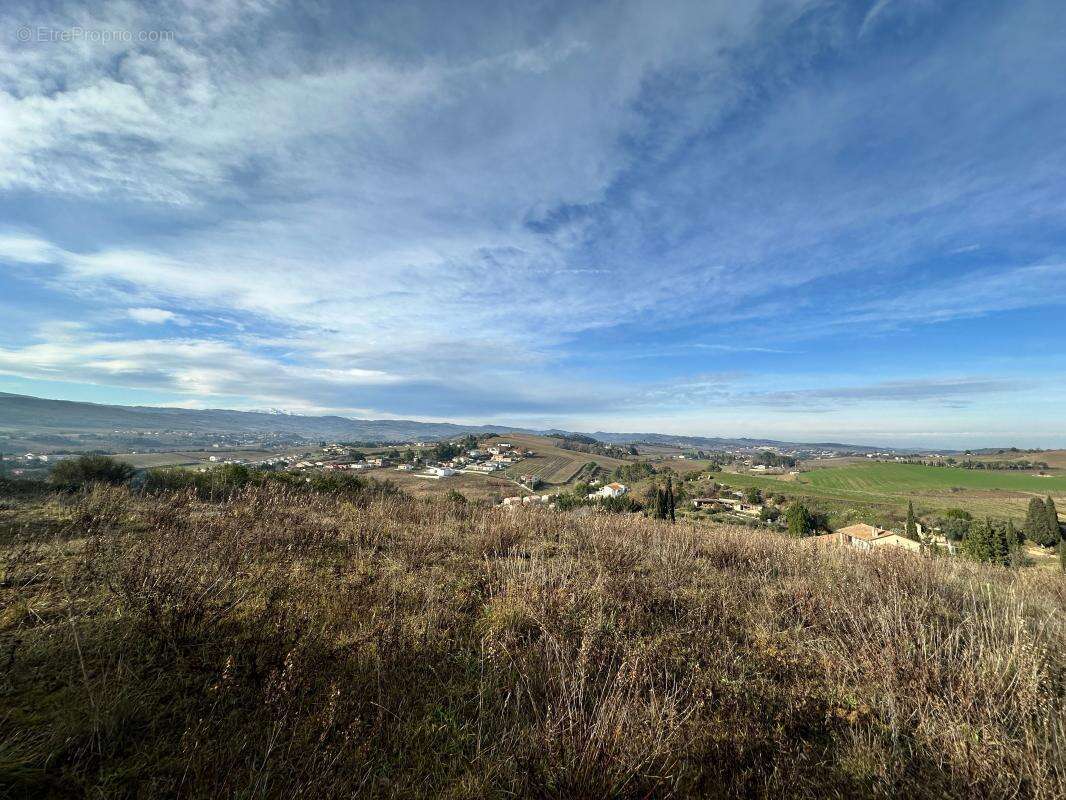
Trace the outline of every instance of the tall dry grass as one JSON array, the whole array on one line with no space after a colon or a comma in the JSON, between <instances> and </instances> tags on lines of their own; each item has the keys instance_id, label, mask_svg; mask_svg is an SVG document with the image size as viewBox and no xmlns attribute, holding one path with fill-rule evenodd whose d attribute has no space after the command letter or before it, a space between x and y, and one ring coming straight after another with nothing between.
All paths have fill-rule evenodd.
<instances>
[{"instance_id":1,"label":"tall dry grass","mask_svg":"<svg viewBox=\"0 0 1066 800\"><path fill-rule=\"evenodd\" d=\"M906 553L857 554L743 529L694 527L619 516L574 517L537 509L501 509L379 496L353 500L259 488L212 505L187 494L143 499L114 488L5 513L51 515L49 525L22 527L3 555L0 667L0 779L12 797L654 797L677 796L1066 797L1065 581L1059 575L918 558Z\"/></svg>"}]
</instances>

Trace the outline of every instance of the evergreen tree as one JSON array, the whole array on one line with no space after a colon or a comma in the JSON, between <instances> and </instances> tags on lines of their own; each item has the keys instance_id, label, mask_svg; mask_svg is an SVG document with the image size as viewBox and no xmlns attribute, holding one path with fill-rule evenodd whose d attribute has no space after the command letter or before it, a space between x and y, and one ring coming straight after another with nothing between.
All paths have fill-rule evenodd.
<instances>
[{"instance_id":1,"label":"evergreen tree","mask_svg":"<svg viewBox=\"0 0 1066 800\"><path fill-rule=\"evenodd\" d=\"M908 505L908 509L906 522L905 533L906 538L916 541L919 541L914 511L913 502L911 501Z\"/></svg>"},{"instance_id":2,"label":"evergreen tree","mask_svg":"<svg viewBox=\"0 0 1066 800\"><path fill-rule=\"evenodd\" d=\"M810 534L813 529L813 524L810 513L803 503L793 503L789 508L786 514L787 527L790 535L796 537L804 537Z\"/></svg>"},{"instance_id":3,"label":"evergreen tree","mask_svg":"<svg viewBox=\"0 0 1066 800\"><path fill-rule=\"evenodd\" d=\"M1013 524L1013 520L1009 519L1007 523L1006 534L1009 556L1008 554L1007 566L1019 566L1022 564L1021 539Z\"/></svg>"},{"instance_id":4,"label":"evergreen tree","mask_svg":"<svg viewBox=\"0 0 1066 800\"><path fill-rule=\"evenodd\" d=\"M982 562L987 562L995 559L994 533L990 521L986 519L984 523L974 526L970 533L964 541L963 550L972 559Z\"/></svg>"},{"instance_id":5,"label":"evergreen tree","mask_svg":"<svg viewBox=\"0 0 1066 800\"><path fill-rule=\"evenodd\" d=\"M1048 516L1044 502L1038 498L1034 497L1030 501L1026 518L1025 531L1027 538L1039 545L1048 546L1055 543L1049 541Z\"/></svg>"},{"instance_id":6,"label":"evergreen tree","mask_svg":"<svg viewBox=\"0 0 1066 800\"><path fill-rule=\"evenodd\" d=\"M676 522L675 509L675 499L672 482L672 479L668 476L667 481L666 496L667 510L669 518L672 523Z\"/></svg>"},{"instance_id":7,"label":"evergreen tree","mask_svg":"<svg viewBox=\"0 0 1066 800\"><path fill-rule=\"evenodd\" d=\"M1066 538L1060 539L1059 548L1060 568L1061 566L1062 571L1066 572Z\"/></svg>"},{"instance_id":8,"label":"evergreen tree","mask_svg":"<svg viewBox=\"0 0 1066 800\"><path fill-rule=\"evenodd\" d=\"M1049 494L1044 503L1045 510L1048 546L1054 546L1061 538L1061 529L1058 520L1058 514L1054 501Z\"/></svg>"},{"instance_id":9,"label":"evergreen tree","mask_svg":"<svg viewBox=\"0 0 1066 800\"><path fill-rule=\"evenodd\" d=\"M1011 550L1008 538L1008 531L1003 527L998 525L993 528L992 539L993 561L1003 566L1010 566L1011 560Z\"/></svg>"},{"instance_id":10,"label":"evergreen tree","mask_svg":"<svg viewBox=\"0 0 1066 800\"><path fill-rule=\"evenodd\" d=\"M656 487L655 492L655 499L653 509L653 517L656 519L666 519L668 514L667 495L663 489Z\"/></svg>"}]
</instances>

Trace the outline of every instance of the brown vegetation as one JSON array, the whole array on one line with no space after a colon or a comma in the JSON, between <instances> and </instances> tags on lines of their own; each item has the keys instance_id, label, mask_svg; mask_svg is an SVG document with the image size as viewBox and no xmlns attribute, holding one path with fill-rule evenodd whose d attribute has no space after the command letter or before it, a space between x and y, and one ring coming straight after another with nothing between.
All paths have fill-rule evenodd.
<instances>
[{"instance_id":1,"label":"brown vegetation","mask_svg":"<svg viewBox=\"0 0 1066 800\"><path fill-rule=\"evenodd\" d=\"M351 500L274 488L249 490L216 505L185 496L143 498L113 487L78 495L14 498L0 507L3 538L0 592L0 783L12 797L487 797L811 796L1062 797L1066 792L1066 581L1043 571L1018 572L893 552L857 554L743 529L675 526L635 517L570 515L383 496Z\"/></svg>"}]
</instances>

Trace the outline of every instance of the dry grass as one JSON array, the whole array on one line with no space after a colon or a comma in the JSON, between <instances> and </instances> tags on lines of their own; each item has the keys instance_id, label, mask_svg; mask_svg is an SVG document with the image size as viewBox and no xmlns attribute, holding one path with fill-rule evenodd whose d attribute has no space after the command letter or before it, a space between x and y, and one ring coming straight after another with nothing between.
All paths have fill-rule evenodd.
<instances>
[{"instance_id":1,"label":"dry grass","mask_svg":"<svg viewBox=\"0 0 1066 800\"><path fill-rule=\"evenodd\" d=\"M688 527L619 516L570 517L543 510L490 509L438 501L375 499L362 503L261 489L212 506L184 497L145 500L116 489L87 496L27 501L4 512L52 522L24 527L2 551L0 644L0 782L11 797L648 797L677 796L1062 797L1066 792L1066 660L1063 613L1066 583L1059 573L1005 570L894 553L855 554L741 529Z\"/></svg>"}]
</instances>

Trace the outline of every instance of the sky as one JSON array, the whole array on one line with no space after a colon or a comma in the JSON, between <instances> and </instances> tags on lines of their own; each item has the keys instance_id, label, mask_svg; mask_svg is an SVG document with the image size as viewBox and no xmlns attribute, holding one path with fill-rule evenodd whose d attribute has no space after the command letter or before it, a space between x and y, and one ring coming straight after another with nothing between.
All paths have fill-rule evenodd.
<instances>
[{"instance_id":1,"label":"sky","mask_svg":"<svg viewBox=\"0 0 1066 800\"><path fill-rule=\"evenodd\" d=\"M544 427L940 447L1066 445L1066 19L1059 0L909 0L721 2L287 2L283 0L135 2L6 2L0 8L0 391L105 403L237 408Z\"/></svg>"}]
</instances>

